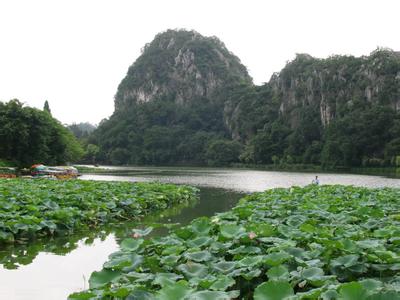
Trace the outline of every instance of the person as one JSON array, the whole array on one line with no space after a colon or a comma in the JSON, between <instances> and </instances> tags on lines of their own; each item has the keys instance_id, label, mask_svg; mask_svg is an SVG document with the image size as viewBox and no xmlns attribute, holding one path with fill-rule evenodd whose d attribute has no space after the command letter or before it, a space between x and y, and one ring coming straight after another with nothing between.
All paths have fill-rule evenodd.
<instances>
[{"instance_id":1,"label":"person","mask_svg":"<svg viewBox=\"0 0 400 300\"><path fill-rule=\"evenodd\" d=\"M312 179L312 184L319 185L319 180L317 175L313 181Z\"/></svg>"}]
</instances>

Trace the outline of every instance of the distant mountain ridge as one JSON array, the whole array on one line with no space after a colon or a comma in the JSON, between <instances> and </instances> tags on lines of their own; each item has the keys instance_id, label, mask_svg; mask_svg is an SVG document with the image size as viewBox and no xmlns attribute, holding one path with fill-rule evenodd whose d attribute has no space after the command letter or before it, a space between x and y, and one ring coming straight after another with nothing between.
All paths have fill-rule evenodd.
<instances>
[{"instance_id":1,"label":"distant mountain ridge","mask_svg":"<svg viewBox=\"0 0 400 300\"><path fill-rule=\"evenodd\" d=\"M390 165L395 163L395 158L400 152L400 124L398 111L400 107L400 54L389 49L377 49L368 56L358 58L351 56L335 56L325 59L314 58L307 54L299 54L278 73L274 74L268 83L261 86L255 86L245 67L235 55L230 52L220 40L214 37L205 37L194 31L170 30L157 35L152 42L145 46L142 54L129 69L127 74L120 84L115 97L115 112L109 119L103 122L91 137L91 141L101 147L100 161L118 164L173 164L178 163L201 164L225 164L235 162L273 164L321 164L326 166Z\"/></svg>"}]
</instances>

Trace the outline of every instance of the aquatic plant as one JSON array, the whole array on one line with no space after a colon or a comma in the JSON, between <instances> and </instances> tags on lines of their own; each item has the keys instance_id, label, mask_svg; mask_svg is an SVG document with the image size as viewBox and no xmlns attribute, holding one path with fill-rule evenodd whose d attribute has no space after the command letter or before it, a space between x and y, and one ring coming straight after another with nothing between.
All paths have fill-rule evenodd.
<instances>
[{"instance_id":1,"label":"aquatic plant","mask_svg":"<svg viewBox=\"0 0 400 300\"><path fill-rule=\"evenodd\" d=\"M275 189L246 196L230 211L218 214L211 218L204 217L196 219L189 225L171 230L169 236L146 239L142 237L151 230L140 232L140 238L129 238L122 241L120 251L112 254L99 272L93 272L89 280L90 290L70 295L70 299L160 299L167 300L190 299L254 299L259 300L304 299L336 299L353 300L400 299L400 189L371 189L348 186L308 186L303 188Z\"/></svg>"},{"instance_id":2,"label":"aquatic plant","mask_svg":"<svg viewBox=\"0 0 400 300\"><path fill-rule=\"evenodd\" d=\"M117 220L137 220L153 211L165 209L177 204L187 202L196 197L197 189L186 186L178 186L169 184L151 183L107 182L75 180L62 181L42 179L34 180L10 179L12 180L0 180L0 243L13 242L17 240L22 241L34 237L57 234L61 232L66 233L79 229L96 226Z\"/></svg>"}]
</instances>

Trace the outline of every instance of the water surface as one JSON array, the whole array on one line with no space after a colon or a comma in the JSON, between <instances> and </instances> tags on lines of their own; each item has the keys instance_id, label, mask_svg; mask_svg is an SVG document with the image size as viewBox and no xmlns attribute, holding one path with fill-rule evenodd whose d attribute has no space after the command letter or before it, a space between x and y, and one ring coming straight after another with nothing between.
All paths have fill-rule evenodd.
<instances>
[{"instance_id":1,"label":"water surface","mask_svg":"<svg viewBox=\"0 0 400 300\"><path fill-rule=\"evenodd\" d=\"M343 174L257 171L259 170L204 168L176 168L140 167L109 167L107 173L82 175L81 180L148 181L155 181L198 186L200 190L200 201L184 206L175 207L169 210L148 217L140 223L126 222L106 225L96 230L78 232L70 236L42 240L23 245L12 245L0 250L0 299L31 299L50 300L65 299L70 293L84 289L88 287L87 280L92 272L101 269L109 254L118 250L119 241L130 235L133 228L145 227L154 223L186 224L196 217L203 216L210 216L217 212L229 210L246 193L261 191L275 187L303 186L311 183L315 175L319 176L321 184L340 184L373 187L400 187L400 180L378 176ZM165 228L158 228L153 231L153 235L165 234Z\"/></svg>"}]
</instances>

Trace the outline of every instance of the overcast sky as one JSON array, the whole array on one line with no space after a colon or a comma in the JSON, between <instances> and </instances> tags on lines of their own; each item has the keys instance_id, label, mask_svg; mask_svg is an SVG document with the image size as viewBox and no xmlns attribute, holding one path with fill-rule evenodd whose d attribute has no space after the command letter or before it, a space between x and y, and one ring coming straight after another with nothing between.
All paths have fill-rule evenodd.
<instances>
[{"instance_id":1,"label":"overcast sky","mask_svg":"<svg viewBox=\"0 0 400 300\"><path fill-rule=\"evenodd\" d=\"M279 72L288 60L294 59L295 53L308 53L316 57L326 57L333 54L351 54L357 56L368 54L379 46L400 50L400 1L314 0L257 1L211 0L194 1L188 0L105 1L99 0L48 0L23 1L13 0L0 0L0 101L17 98L28 105L41 108L47 99L54 116L64 123L88 121L95 124L112 114L114 107L114 97L119 83L125 75L128 68L140 54L140 49L159 32L176 28L193 29L206 36L214 35L220 38L232 52L236 54L248 69L256 84L268 81L273 72Z\"/></svg>"}]
</instances>

